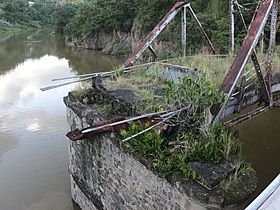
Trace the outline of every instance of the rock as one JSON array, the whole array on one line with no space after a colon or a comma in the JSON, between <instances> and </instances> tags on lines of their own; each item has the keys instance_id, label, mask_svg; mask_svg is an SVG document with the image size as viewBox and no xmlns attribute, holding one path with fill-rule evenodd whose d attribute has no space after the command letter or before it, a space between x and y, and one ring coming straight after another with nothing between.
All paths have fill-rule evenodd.
<instances>
[{"instance_id":1,"label":"rock","mask_svg":"<svg viewBox=\"0 0 280 210\"><path fill-rule=\"evenodd\" d=\"M253 194L257 187L257 179L256 172L254 169L250 168L245 171L241 172L237 174L237 177L229 179L224 185L225 191L225 199L224 204L227 205L235 204L239 204L245 201L249 196Z\"/></svg>"},{"instance_id":2,"label":"rock","mask_svg":"<svg viewBox=\"0 0 280 210\"><path fill-rule=\"evenodd\" d=\"M194 162L189 162L188 165L190 168L198 174L201 183L208 188L211 189L217 185L222 181L235 169L237 165L237 161L221 163L219 164L209 163L205 163L196 161Z\"/></svg>"}]
</instances>

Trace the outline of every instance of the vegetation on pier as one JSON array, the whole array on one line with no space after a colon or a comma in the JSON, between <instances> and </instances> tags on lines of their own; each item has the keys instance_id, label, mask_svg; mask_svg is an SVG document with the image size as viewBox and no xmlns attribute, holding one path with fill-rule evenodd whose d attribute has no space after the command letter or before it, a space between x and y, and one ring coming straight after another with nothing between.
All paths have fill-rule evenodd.
<instances>
[{"instance_id":1,"label":"vegetation on pier","mask_svg":"<svg viewBox=\"0 0 280 210\"><path fill-rule=\"evenodd\" d=\"M176 174L186 179L194 180L200 183L205 183L202 177L191 167L190 163L199 162L208 164L219 165L228 162L236 165L234 170L230 172L230 176L222 181L221 186L225 193L225 204L235 204L240 203L249 195L253 193L256 187L256 173L254 169L244 161L241 155L241 145L239 139L227 128L218 123L211 125L207 125L207 118L209 115L209 109L213 104L222 102L224 98L223 94L216 91L216 87L204 73L197 73L183 77L179 83L169 82L165 83L154 68L154 74L148 73L149 77L145 77L145 73L140 70L135 74L131 74L123 75L118 73L111 78L105 79L104 84L109 90L121 88L132 88L135 93L138 93L141 102L143 94L147 92L147 84L149 84L152 78L151 86L148 86L149 97L144 98L145 104L140 103L140 110L151 111L160 111L168 109L174 110L189 107L186 111L181 112L175 119L169 121L168 124L176 127L173 132L166 135L161 135L158 129L149 131L127 142L121 142L121 144L128 152L146 159L150 162L154 170L158 172L160 176L170 179ZM128 130L121 131L119 135L120 140L131 137L149 127L149 124L141 124L133 123ZM158 84L164 88L164 92L158 101L153 100L153 87ZM160 110L152 108L160 106ZM157 84L153 84L156 80Z\"/></svg>"},{"instance_id":2,"label":"vegetation on pier","mask_svg":"<svg viewBox=\"0 0 280 210\"><path fill-rule=\"evenodd\" d=\"M195 175L188 170L187 162L192 160L207 161L215 163L220 163L224 161L228 161L239 155L240 149L239 141L227 130L217 123L210 127L206 125L209 109L213 104L222 102L223 98L223 94L217 92L214 86L208 81L204 74L196 74L184 77L179 83L169 82L164 86L165 91L157 102L152 98L139 98L144 101L146 105L141 104L141 112L144 108L146 112L180 109L187 107L187 110L182 112L172 123L180 127L180 131L173 135L161 138L154 130L138 137L125 145L126 147L139 152L148 158L152 160L156 169L166 175L174 172L174 169L189 177ZM142 88L150 88L150 95L153 95L152 89L156 84L146 87L151 78L146 78L142 72L132 76L132 80L129 76L119 76L111 80L114 81L114 88L121 88L120 81L126 80L125 84L129 83L135 92L147 91ZM129 130L120 132L122 137L126 138L145 129L148 125L141 125L133 124ZM152 108L160 106L161 110L152 110ZM168 146L170 142L175 142L175 146ZM152 79L152 81L160 81L160 78L156 79ZM163 81L157 84L164 85ZM108 87L108 78L106 82Z\"/></svg>"},{"instance_id":3,"label":"vegetation on pier","mask_svg":"<svg viewBox=\"0 0 280 210\"><path fill-rule=\"evenodd\" d=\"M135 93L139 100L132 103L133 107L136 106L136 114L144 114L149 112L169 110L188 109L182 111L175 117L167 121L165 125L142 134L126 142L120 141L138 133L152 125L146 124L132 123L129 128L118 133L117 144L126 151L156 173L170 181L178 178L182 181L188 183L195 183L196 186L206 186L206 189L217 189L222 190L225 196L225 204L234 204L241 203L249 195L253 193L256 188L256 172L251 166L245 163L241 153L241 146L237 135L233 134L232 131L218 123L211 125L208 124L208 119L211 106L216 103L221 103L224 99L224 95L218 92L215 85L211 79L215 78L207 76L204 72L194 71L190 70L190 74L184 77L177 83L168 81L164 78L163 69L159 70L159 66L155 65L154 68L150 66L148 70L140 69L134 71L126 74L118 70L110 77L102 78L101 84L99 79L93 89L86 87L75 93L77 97L81 97L81 95L88 94L94 99L93 103L95 107L102 107L97 111L105 117L109 117L102 111L115 115L108 118L110 119L119 117L117 112L112 108L114 102L109 93L119 90L130 90ZM219 171L218 179L214 182L205 179L204 173L208 173L207 177L211 177ZM100 95L99 89L105 90L109 95ZM220 169L227 165L225 172L220 173ZM200 164L201 168L194 168L194 164ZM160 93L155 93L155 89L161 89ZM116 107L123 106L120 102ZM166 125L172 126L167 129ZM121 114L122 117L127 115ZM216 167L219 169L211 169Z\"/></svg>"}]
</instances>

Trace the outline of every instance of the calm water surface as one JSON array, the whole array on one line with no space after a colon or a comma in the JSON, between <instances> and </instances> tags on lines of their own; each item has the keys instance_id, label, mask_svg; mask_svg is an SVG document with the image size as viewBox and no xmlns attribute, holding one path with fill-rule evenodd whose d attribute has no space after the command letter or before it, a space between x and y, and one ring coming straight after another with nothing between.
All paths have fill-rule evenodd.
<instances>
[{"instance_id":1,"label":"calm water surface","mask_svg":"<svg viewBox=\"0 0 280 210\"><path fill-rule=\"evenodd\" d=\"M251 201L267 187L280 172L280 108L275 108L258 116L255 118L237 126L241 140L242 144L243 154L247 160L256 169L258 178L258 187L255 194L249 199L247 203Z\"/></svg>"},{"instance_id":2,"label":"calm water surface","mask_svg":"<svg viewBox=\"0 0 280 210\"><path fill-rule=\"evenodd\" d=\"M0 210L70 210L76 208L72 202L70 192L70 186L68 172L68 160L67 143L65 135L67 128L64 105L61 98L66 95L68 91L75 87L74 85L60 88L46 92L41 92L39 88L52 84L50 79L110 69L120 64L122 60L92 52L74 50L65 46L62 38L46 31L40 32L28 32L15 35L5 34L0 34Z\"/></svg>"}]
</instances>

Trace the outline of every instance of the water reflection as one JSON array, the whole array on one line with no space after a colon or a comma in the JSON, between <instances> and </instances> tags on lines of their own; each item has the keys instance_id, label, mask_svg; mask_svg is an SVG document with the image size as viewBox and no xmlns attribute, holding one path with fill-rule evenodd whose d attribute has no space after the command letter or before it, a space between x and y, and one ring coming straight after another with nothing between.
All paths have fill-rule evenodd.
<instances>
[{"instance_id":1,"label":"water reflection","mask_svg":"<svg viewBox=\"0 0 280 210\"><path fill-rule=\"evenodd\" d=\"M0 158L15 147L15 145L17 145L19 141L19 139L14 133L6 132L1 132L0 135ZM4 130L5 128L5 127L1 125L0 128L0 130Z\"/></svg>"},{"instance_id":2,"label":"water reflection","mask_svg":"<svg viewBox=\"0 0 280 210\"><path fill-rule=\"evenodd\" d=\"M76 85L64 87L46 92L41 92L38 88L50 85L53 78L62 77L91 72L95 70L108 70L122 62L118 59L87 51L76 51L65 46L63 40L54 34L42 32L22 33L15 36L7 35L0 38L0 135L0 209L7 210L60 209L70 210L74 208L71 200L68 168L67 142L65 136L67 129L65 114L65 108L61 98Z\"/></svg>"},{"instance_id":3,"label":"water reflection","mask_svg":"<svg viewBox=\"0 0 280 210\"><path fill-rule=\"evenodd\" d=\"M62 59L66 58L73 73L78 74L88 73L112 69L112 66L116 66L120 64L121 59L114 57L101 55L100 53L86 50L77 50L70 47L65 46L65 43L63 37L53 33L48 32L43 30L43 31L22 32L15 35L5 34L0 34L0 59L1 63L0 68L0 74L4 74L5 72L15 68L19 64L23 62L29 58L36 59L40 58L45 55L51 55Z\"/></svg>"},{"instance_id":4,"label":"water reflection","mask_svg":"<svg viewBox=\"0 0 280 210\"><path fill-rule=\"evenodd\" d=\"M68 61L65 59L59 59L56 57L47 55L37 60L30 59L19 65L14 69L10 70L8 74L2 77L1 76L0 91L0 105L5 107L13 105L20 102L27 102L33 98L36 93L38 95L40 86L48 84L55 75L59 77L65 75L72 75L69 71ZM47 96L45 98L41 98L47 103L49 99L48 94L44 94Z\"/></svg>"},{"instance_id":5,"label":"water reflection","mask_svg":"<svg viewBox=\"0 0 280 210\"><path fill-rule=\"evenodd\" d=\"M253 119L239 125L237 128L239 132L242 144L243 153L246 158L253 166L256 169L258 178L258 187L256 192L250 200L252 200L269 184L280 172L280 164L279 166L280 158L279 152L280 144L280 131L279 127L280 123L280 108L276 108L264 113Z\"/></svg>"}]
</instances>

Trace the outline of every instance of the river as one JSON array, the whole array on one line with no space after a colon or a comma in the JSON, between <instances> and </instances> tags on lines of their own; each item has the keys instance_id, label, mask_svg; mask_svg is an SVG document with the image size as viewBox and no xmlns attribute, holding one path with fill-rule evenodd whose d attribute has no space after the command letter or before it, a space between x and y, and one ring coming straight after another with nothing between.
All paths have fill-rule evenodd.
<instances>
[{"instance_id":1,"label":"river","mask_svg":"<svg viewBox=\"0 0 280 210\"><path fill-rule=\"evenodd\" d=\"M65 134L68 130L66 121L65 108L62 98L77 85L67 86L41 93L40 88L52 84L51 79L61 77L112 69L112 67L121 64L122 60L114 57L102 55L93 51L75 50L65 46L62 37L46 31L38 31L36 32L25 32L17 34L0 34L0 41L0 210L68 210L77 209L72 202L70 192L70 187L68 171L68 160L67 141Z\"/></svg>"},{"instance_id":2,"label":"river","mask_svg":"<svg viewBox=\"0 0 280 210\"><path fill-rule=\"evenodd\" d=\"M275 108L271 110L257 116L257 117L247 121L241 124L236 127L239 132L239 136L241 140L242 146L242 153L246 160L255 168L257 172L258 182L258 186L256 191L247 202L246 201L244 207L263 191L280 172L280 108Z\"/></svg>"},{"instance_id":3,"label":"river","mask_svg":"<svg viewBox=\"0 0 280 210\"><path fill-rule=\"evenodd\" d=\"M35 32L27 32L16 34L0 34L0 41L0 210L49 210L53 209L66 210L79 209L71 202L70 187L68 171L68 162L67 141L65 134L68 130L66 121L65 108L61 98L77 85L67 86L41 93L40 88L52 84L51 79L62 77L111 69L121 63L122 59L102 55L94 51L76 50L65 45L62 37L46 31L39 31ZM280 171L279 157L280 139L280 113L279 109L274 109L238 126L239 132L243 147L243 153L246 158L258 172L259 186L255 194L248 202L266 187Z\"/></svg>"}]
</instances>

